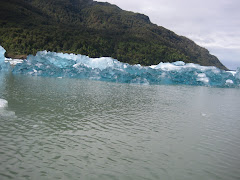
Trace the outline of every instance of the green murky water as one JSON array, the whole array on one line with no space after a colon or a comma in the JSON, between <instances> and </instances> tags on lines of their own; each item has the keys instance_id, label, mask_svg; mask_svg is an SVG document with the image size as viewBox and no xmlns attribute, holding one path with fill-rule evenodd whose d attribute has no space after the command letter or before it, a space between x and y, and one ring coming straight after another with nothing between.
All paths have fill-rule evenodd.
<instances>
[{"instance_id":1,"label":"green murky water","mask_svg":"<svg viewBox=\"0 0 240 180\"><path fill-rule=\"evenodd\" d=\"M235 180L240 179L240 89L198 87L190 86L149 86L111 83L74 79L62 79L38 77L6 75L0 74L0 101L7 100L9 105L0 107L0 179L84 179L123 180L127 179L174 180Z\"/></svg>"}]
</instances>

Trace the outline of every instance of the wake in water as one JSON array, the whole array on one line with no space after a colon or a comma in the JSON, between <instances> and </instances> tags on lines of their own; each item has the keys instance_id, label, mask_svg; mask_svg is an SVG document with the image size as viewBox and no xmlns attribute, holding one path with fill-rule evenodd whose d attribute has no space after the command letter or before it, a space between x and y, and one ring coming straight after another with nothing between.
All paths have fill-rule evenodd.
<instances>
[{"instance_id":1,"label":"wake in water","mask_svg":"<svg viewBox=\"0 0 240 180\"><path fill-rule=\"evenodd\" d=\"M93 58L89 58L88 56L71 54L67 54L43 51L39 51L36 56L30 55L21 63L15 63L15 66L12 70L13 73L20 74L27 74L37 76L67 77L81 78L90 79L113 82L145 84L175 84L196 85L203 86L226 87L240 87L240 68L235 72L230 72L218 69L219 68L203 66L191 63L185 64L184 62L180 61L172 63L161 63L157 65L149 66L148 67L139 65L130 65L126 63L122 63L115 59L109 57ZM3 53L1 56L4 57Z\"/></svg>"}]
</instances>

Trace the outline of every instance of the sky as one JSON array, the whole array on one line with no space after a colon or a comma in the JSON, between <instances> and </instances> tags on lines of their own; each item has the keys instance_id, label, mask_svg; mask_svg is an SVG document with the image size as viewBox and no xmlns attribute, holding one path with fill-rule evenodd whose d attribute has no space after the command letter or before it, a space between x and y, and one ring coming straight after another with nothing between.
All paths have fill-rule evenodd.
<instances>
[{"instance_id":1,"label":"sky","mask_svg":"<svg viewBox=\"0 0 240 180\"><path fill-rule=\"evenodd\" d=\"M149 16L152 23L162 26L174 32L179 35L185 36L193 40L199 45L208 49L210 53L218 57L219 60L228 68L235 71L237 67L240 67L240 0L96 0L103 2L108 2L116 5L125 10L141 13Z\"/></svg>"}]
</instances>

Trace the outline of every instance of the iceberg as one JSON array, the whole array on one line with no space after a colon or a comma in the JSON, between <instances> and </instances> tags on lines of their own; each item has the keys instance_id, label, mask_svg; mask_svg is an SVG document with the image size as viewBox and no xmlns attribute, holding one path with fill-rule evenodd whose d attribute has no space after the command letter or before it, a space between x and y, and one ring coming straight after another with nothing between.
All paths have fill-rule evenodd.
<instances>
[{"instance_id":1,"label":"iceberg","mask_svg":"<svg viewBox=\"0 0 240 180\"><path fill-rule=\"evenodd\" d=\"M224 71L212 66L211 67L201 66L197 64L189 63L185 64L184 62L180 61L172 63L160 63L157 65L150 66L132 65L120 62L117 60L109 57L93 58L84 55L68 54L44 51L40 51L35 56L29 55L26 60L14 66L13 73L28 74L34 76L49 76L61 78L66 77L80 78L123 83L146 84L169 84L176 85L174 84L195 85L202 86L225 87L239 87L240 81L239 74L239 70L235 73Z\"/></svg>"},{"instance_id":2,"label":"iceberg","mask_svg":"<svg viewBox=\"0 0 240 180\"><path fill-rule=\"evenodd\" d=\"M0 45L0 70L2 69L10 71L15 74L26 74L34 76L42 76L62 78L64 77L88 79L112 82L140 84L169 84L174 85L178 84L203 86L218 87L240 87L240 68L235 72L221 70L212 66L201 66L197 64L189 63L184 63L183 61L179 61L171 63L160 63L157 65L148 66L134 65L130 65L119 61L110 57L92 58L84 55L76 54L59 53L46 51L40 51L35 55L29 55L26 60L17 61L8 59L8 63L4 63L5 58L4 55L5 51ZM10 70L10 61L14 67Z\"/></svg>"}]
</instances>

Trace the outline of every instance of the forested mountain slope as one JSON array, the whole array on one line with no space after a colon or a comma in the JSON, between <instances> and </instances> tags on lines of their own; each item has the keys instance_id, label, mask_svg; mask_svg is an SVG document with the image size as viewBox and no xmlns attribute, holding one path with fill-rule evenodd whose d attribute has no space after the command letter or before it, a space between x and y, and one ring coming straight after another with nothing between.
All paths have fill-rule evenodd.
<instances>
[{"instance_id":1,"label":"forested mountain slope","mask_svg":"<svg viewBox=\"0 0 240 180\"><path fill-rule=\"evenodd\" d=\"M162 27L151 23L148 17L142 14L125 11L114 5L107 3L97 2L90 0L0 0L0 43L7 51L7 56L14 57L23 57L28 54L34 54L40 50L46 50L60 52L70 52L84 54L93 57L109 56L128 63L133 64L152 65L161 62L171 62L181 60L185 62L190 62L197 63L201 65L215 66L222 69L226 69L217 58L209 53L208 50L197 45L192 41L183 36L179 36L173 32Z\"/></svg>"}]
</instances>

